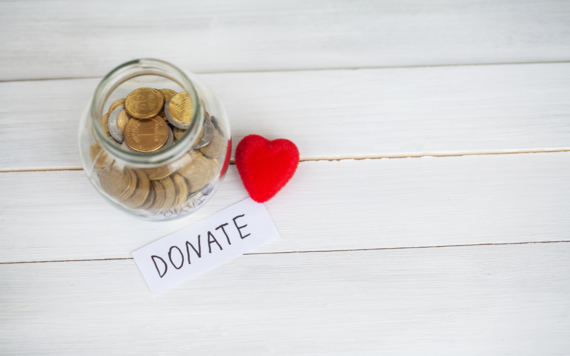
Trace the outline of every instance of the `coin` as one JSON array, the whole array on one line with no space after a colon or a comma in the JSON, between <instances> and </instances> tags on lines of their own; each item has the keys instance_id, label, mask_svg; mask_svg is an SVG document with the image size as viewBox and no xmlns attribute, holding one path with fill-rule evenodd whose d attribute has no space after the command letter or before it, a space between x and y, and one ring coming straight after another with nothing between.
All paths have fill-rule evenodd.
<instances>
[{"instance_id":1,"label":"coin","mask_svg":"<svg viewBox=\"0 0 570 356\"><path fill-rule=\"evenodd\" d=\"M163 146L167 142L169 135L169 129L166 123L160 118L156 116L150 120L129 120L129 121L125 130L125 139L130 147L136 151L143 152L152 152L157 150Z\"/></svg>"},{"instance_id":2,"label":"coin","mask_svg":"<svg viewBox=\"0 0 570 356\"><path fill-rule=\"evenodd\" d=\"M149 194L150 186L150 182L146 174L141 170L135 170L137 178L137 184L133 194L127 199L124 203L127 207L135 209L141 207L145 202Z\"/></svg>"},{"instance_id":3,"label":"coin","mask_svg":"<svg viewBox=\"0 0 570 356\"><path fill-rule=\"evenodd\" d=\"M174 126L185 129L189 127L194 113L194 109L192 101L190 97L187 92L180 92L169 99L168 103L165 107L165 112L169 120Z\"/></svg>"},{"instance_id":4,"label":"coin","mask_svg":"<svg viewBox=\"0 0 570 356\"><path fill-rule=\"evenodd\" d=\"M183 136L186 131L186 130L175 127L173 130L173 134L176 140L178 140Z\"/></svg>"},{"instance_id":5,"label":"coin","mask_svg":"<svg viewBox=\"0 0 570 356\"><path fill-rule=\"evenodd\" d=\"M148 196L145 202L139 209L144 210L148 210L153 203L154 202L155 194L156 194L152 186L153 185L150 185L149 192Z\"/></svg>"},{"instance_id":6,"label":"coin","mask_svg":"<svg viewBox=\"0 0 570 356\"><path fill-rule=\"evenodd\" d=\"M177 92L173 90L169 89L160 89L159 91L163 94L165 98L165 102L173 96L177 94Z\"/></svg>"},{"instance_id":7,"label":"coin","mask_svg":"<svg viewBox=\"0 0 570 356\"><path fill-rule=\"evenodd\" d=\"M214 174L214 169L208 158L207 158L197 151L191 151L187 156L185 164L179 169L178 173L184 177L187 181L189 186L189 191L193 193L200 190L209 183Z\"/></svg>"},{"instance_id":8,"label":"coin","mask_svg":"<svg viewBox=\"0 0 570 356\"><path fill-rule=\"evenodd\" d=\"M133 152L137 152L133 150L133 149L129 147L126 141L122 141L124 142L119 146L125 150Z\"/></svg>"},{"instance_id":9,"label":"coin","mask_svg":"<svg viewBox=\"0 0 570 356\"><path fill-rule=\"evenodd\" d=\"M118 107L112 111L109 117L108 128L112 137L119 143L121 143L124 141L124 137L123 133L119 128L117 122L118 117L121 112L124 111L124 106L120 106Z\"/></svg>"},{"instance_id":10,"label":"coin","mask_svg":"<svg viewBox=\"0 0 570 356\"><path fill-rule=\"evenodd\" d=\"M209 118L205 118L203 126L203 129L202 134L198 142L194 145L193 149L198 149L203 147L209 144L212 140L215 129L213 124Z\"/></svg>"},{"instance_id":11,"label":"coin","mask_svg":"<svg viewBox=\"0 0 570 356\"><path fill-rule=\"evenodd\" d=\"M145 171L151 180L160 180L170 175L174 172L176 171L176 166L173 164L168 164L157 167L144 169L146 170Z\"/></svg>"},{"instance_id":12,"label":"coin","mask_svg":"<svg viewBox=\"0 0 570 356\"><path fill-rule=\"evenodd\" d=\"M181 207L181 205L185 202L188 195L189 190L188 187L186 180L179 174L175 174L171 177L174 182L176 189L177 193L177 197L175 202L175 206L177 207Z\"/></svg>"},{"instance_id":13,"label":"coin","mask_svg":"<svg viewBox=\"0 0 570 356\"><path fill-rule=\"evenodd\" d=\"M220 132L222 136L226 136L225 135L223 128L220 124L216 117L215 116L211 116L211 120L215 128Z\"/></svg>"},{"instance_id":14,"label":"coin","mask_svg":"<svg viewBox=\"0 0 570 356\"><path fill-rule=\"evenodd\" d=\"M162 179L160 182L164 188L165 196L165 200L162 209L165 210L169 209L173 207L176 200L177 196L176 188L173 181L170 177L169 177Z\"/></svg>"},{"instance_id":15,"label":"coin","mask_svg":"<svg viewBox=\"0 0 570 356\"><path fill-rule=\"evenodd\" d=\"M165 191L165 190L162 184L156 181L151 182L154 193L154 201L148 209L148 210L152 211L156 211L161 210L163 206L166 198Z\"/></svg>"},{"instance_id":16,"label":"coin","mask_svg":"<svg viewBox=\"0 0 570 356\"><path fill-rule=\"evenodd\" d=\"M100 170L106 167L111 165L114 161L106 152L102 150L100 143L96 142L96 143L91 144L89 153L94 165L96 169Z\"/></svg>"},{"instance_id":17,"label":"coin","mask_svg":"<svg viewBox=\"0 0 570 356\"><path fill-rule=\"evenodd\" d=\"M221 160L218 158L213 158L209 160L213 168L214 173L216 173L221 164Z\"/></svg>"},{"instance_id":18,"label":"coin","mask_svg":"<svg viewBox=\"0 0 570 356\"><path fill-rule=\"evenodd\" d=\"M148 88L140 88L134 90L127 95L124 106L128 114L136 118L143 119L152 119L161 111L164 104L162 93L156 89Z\"/></svg>"},{"instance_id":19,"label":"coin","mask_svg":"<svg viewBox=\"0 0 570 356\"><path fill-rule=\"evenodd\" d=\"M168 126L169 133L168 138L166 142L160 149L163 149L172 146L174 138L174 136L171 128L169 127Z\"/></svg>"},{"instance_id":20,"label":"coin","mask_svg":"<svg viewBox=\"0 0 570 356\"><path fill-rule=\"evenodd\" d=\"M211 171L212 173L210 178L211 182L214 178L216 178L220 169L220 161L217 159L210 159L209 162L211 166ZM209 194L208 192L206 195Z\"/></svg>"},{"instance_id":21,"label":"coin","mask_svg":"<svg viewBox=\"0 0 570 356\"><path fill-rule=\"evenodd\" d=\"M219 132L215 129L211 142L200 150L204 155L210 158L219 158L225 153L226 149L226 142Z\"/></svg>"},{"instance_id":22,"label":"coin","mask_svg":"<svg viewBox=\"0 0 570 356\"><path fill-rule=\"evenodd\" d=\"M167 100L164 93L160 90L159 89L155 89L158 90L162 97L163 101L163 106L166 101Z\"/></svg>"},{"instance_id":23,"label":"coin","mask_svg":"<svg viewBox=\"0 0 570 356\"><path fill-rule=\"evenodd\" d=\"M165 117L167 118L167 122L171 124L171 125L175 125L172 123L176 123L176 122L172 117L168 108L171 99L168 99L165 105L164 110ZM184 125L176 124L175 127L178 127L184 129L186 129L190 126L188 125Z\"/></svg>"},{"instance_id":24,"label":"coin","mask_svg":"<svg viewBox=\"0 0 570 356\"><path fill-rule=\"evenodd\" d=\"M121 143L117 142L112 136L109 136L108 138L110 142L114 143L116 145L121 146Z\"/></svg>"},{"instance_id":25,"label":"coin","mask_svg":"<svg viewBox=\"0 0 570 356\"><path fill-rule=\"evenodd\" d=\"M103 190L111 196L115 198L121 196L129 187L131 177L129 173L121 169L116 166L109 166L102 171L99 177L99 181L101 186Z\"/></svg>"},{"instance_id":26,"label":"coin","mask_svg":"<svg viewBox=\"0 0 570 356\"><path fill-rule=\"evenodd\" d=\"M118 164L98 143L90 145L90 154L94 167L100 172L99 177L102 190L128 208L163 214L180 213L179 209L194 209L207 200L203 192L213 190L212 182L220 168L221 157L225 154L225 148L229 145L224 138L224 129L215 117L208 114L204 101L194 102L187 92L178 93L170 89L138 88L128 94L127 98L114 101L109 108L109 112L101 117L101 124L106 135L110 136L109 140L127 150L145 153L168 148L183 137L190 126L198 109L203 110L204 116L195 118L204 120L198 138L194 136L188 138L196 141L191 151L175 162L155 168L135 169Z\"/></svg>"},{"instance_id":27,"label":"coin","mask_svg":"<svg viewBox=\"0 0 570 356\"><path fill-rule=\"evenodd\" d=\"M165 105L164 110L165 117L167 118L167 122L176 127L183 129L187 129L191 125L186 125L179 122L173 118L170 112L169 108L169 104L172 98L168 99Z\"/></svg>"},{"instance_id":28,"label":"coin","mask_svg":"<svg viewBox=\"0 0 570 356\"><path fill-rule=\"evenodd\" d=\"M122 201L124 201L131 196L134 192L136 188L138 181L137 175L136 174L132 169L124 167L126 168L124 169L129 176L130 180L127 188L123 193L119 195L118 199Z\"/></svg>"},{"instance_id":29,"label":"coin","mask_svg":"<svg viewBox=\"0 0 570 356\"><path fill-rule=\"evenodd\" d=\"M118 114L116 121L116 124L119 130L123 133L124 133L126 126L128 122L131 118L126 111L125 109Z\"/></svg>"},{"instance_id":30,"label":"coin","mask_svg":"<svg viewBox=\"0 0 570 356\"><path fill-rule=\"evenodd\" d=\"M164 120L164 122L168 124L168 120L163 110L162 112L157 115L159 117Z\"/></svg>"},{"instance_id":31,"label":"coin","mask_svg":"<svg viewBox=\"0 0 570 356\"><path fill-rule=\"evenodd\" d=\"M125 101L125 99L124 98L114 101L110 106L108 112L109 114L117 108L124 105Z\"/></svg>"},{"instance_id":32,"label":"coin","mask_svg":"<svg viewBox=\"0 0 570 356\"><path fill-rule=\"evenodd\" d=\"M111 135L108 128L109 113L107 113L103 115L101 119L101 125L102 125L105 136L111 136Z\"/></svg>"}]
</instances>

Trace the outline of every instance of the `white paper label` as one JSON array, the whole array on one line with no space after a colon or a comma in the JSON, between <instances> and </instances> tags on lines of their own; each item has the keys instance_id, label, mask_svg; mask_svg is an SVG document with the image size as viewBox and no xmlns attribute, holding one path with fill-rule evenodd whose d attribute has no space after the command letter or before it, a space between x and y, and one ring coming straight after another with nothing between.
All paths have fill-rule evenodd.
<instances>
[{"instance_id":1,"label":"white paper label","mask_svg":"<svg viewBox=\"0 0 570 356\"><path fill-rule=\"evenodd\" d=\"M132 253L134 259L149 287L153 294L159 294L189 279L223 264L274 239L278 238L279 234L263 204L259 204L248 198L225 209L197 223L155 241Z\"/></svg>"}]
</instances>

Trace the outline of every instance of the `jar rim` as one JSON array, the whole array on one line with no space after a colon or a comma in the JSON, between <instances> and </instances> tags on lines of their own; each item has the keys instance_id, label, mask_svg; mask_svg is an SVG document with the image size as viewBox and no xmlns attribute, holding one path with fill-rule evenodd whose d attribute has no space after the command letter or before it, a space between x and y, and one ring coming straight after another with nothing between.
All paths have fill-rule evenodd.
<instances>
[{"instance_id":1,"label":"jar rim","mask_svg":"<svg viewBox=\"0 0 570 356\"><path fill-rule=\"evenodd\" d=\"M189 147L193 146L198 138L197 134L200 130L203 123L198 118L203 117L203 108L197 90L189 77L184 71L172 64L163 60L148 58L142 58L126 62L113 69L101 80L96 89L88 110L96 138L100 143L103 149L115 158L142 167L147 168L169 163L179 158L188 151ZM127 150L111 142L104 132L100 118L104 115L104 105L113 91L121 84L133 78L146 75L155 75L165 77L179 84L189 95L193 103L194 109L190 126L176 144L156 152L149 152L145 153Z\"/></svg>"}]
</instances>

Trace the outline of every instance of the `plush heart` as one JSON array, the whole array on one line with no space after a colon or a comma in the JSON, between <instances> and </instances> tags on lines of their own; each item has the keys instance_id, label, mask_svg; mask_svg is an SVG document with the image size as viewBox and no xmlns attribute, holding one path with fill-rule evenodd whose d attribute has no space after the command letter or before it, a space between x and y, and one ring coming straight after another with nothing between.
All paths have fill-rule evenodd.
<instances>
[{"instance_id":1,"label":"plush heart","mask_svg":"<svg viewBox=\"0 0 570 356\"><path fill-rule=\"evenodd\" d=\"M266 202L278 193L286 184L294 174L299 162L299 153L298 149L294 143L285 139L278 139L270 141L258 135L248 135L240 141L236 149L235 156L235 162L244 185L253 200L260 203Z\"/></svg>"}]
</instances>

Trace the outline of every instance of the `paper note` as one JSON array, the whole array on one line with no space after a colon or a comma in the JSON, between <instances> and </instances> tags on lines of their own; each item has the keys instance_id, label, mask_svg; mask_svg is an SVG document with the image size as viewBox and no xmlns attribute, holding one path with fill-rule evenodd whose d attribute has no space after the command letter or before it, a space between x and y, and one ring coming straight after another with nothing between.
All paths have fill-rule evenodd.
<instances>
[{"instance_id":1,"label":"paper note","mask_svg":"<svg viewBox=\"0 0 570 356\"><path fill-rule=\"evenodd\" d=\"M155 241L132 253L134 259L149 287L153 294L159 294L179 284L225 263L274 239L278 238L279 234L263 204L259 204L248 198L225 209L197 223Z\"/></svg>"}]
</instances>

